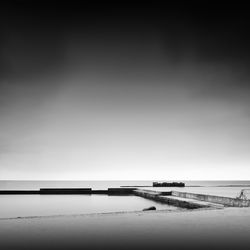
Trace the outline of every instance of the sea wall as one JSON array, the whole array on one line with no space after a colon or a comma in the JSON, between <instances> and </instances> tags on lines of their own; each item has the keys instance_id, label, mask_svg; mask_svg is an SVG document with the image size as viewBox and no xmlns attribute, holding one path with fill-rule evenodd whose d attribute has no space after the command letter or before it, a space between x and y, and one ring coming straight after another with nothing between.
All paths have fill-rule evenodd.
<instances>
[{"instance_id":1,"label":"sea wall","mask_svg":"<svg viewBox=\"0 0 250 250\"><path fill-rule=\"evenodd\" d=\"M137 188L109 188L105 190L93 190L90 188L42 188L39 190L0 190L0 195L31 195L35 194L40 195L76 195L80 194L84 195L90 194L88 195L95 194L116 195L132 195L134 190Z\"/></svg>"},{"instance_id":2,"label":"sea wall","mask_svg":"<svg viewBox=\"0 0 250 250\"><path fill-rule=\"evenodd\" d=\"M208 202L221 204L225 206L236 207L249 207L250 205L250 200L246 200L233 198L227 197L218 196L202 194L188 193L186 192L172 191L172 196L175 196L183 198L192 199Z\"/></svg>"},{"instance_id":3,"label":"sea wall","mask_svg":"<svg viewBox=\"0 0 250 250\"><path fill-rule=\"evenodd\" d=\"M43 195L53 195L57 194L60 195L77 194L91 194L92 190L91 188L41 188L40 190L40 194Z\"/></svg>"},{"instance_id":4,"label":"sea wall","mask_svg":"<svg viewBox=\"0 0 250 250\"><path fill-rule=\"evenodd\" d=\"M163 194L160 192L144 190L141 190L137 189L139 190L134 190L133 192L135 195L143 197L149 199L159 202L165 203L170 205L188 209L194 209L208 207L210 206L206 205L193 201L182 200L171 196L171 191L169 192L164 192Z\"/></svg>"}]
</instances>

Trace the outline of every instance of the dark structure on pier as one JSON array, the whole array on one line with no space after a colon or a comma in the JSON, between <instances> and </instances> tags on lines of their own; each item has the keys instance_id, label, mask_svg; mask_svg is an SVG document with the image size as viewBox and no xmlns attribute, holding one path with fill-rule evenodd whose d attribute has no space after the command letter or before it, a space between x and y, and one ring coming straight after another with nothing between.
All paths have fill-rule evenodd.
<instances>
[{"instance_id":1,"label":"dark structure on pier","mask_svg":"<svg viewBox=\"0 0 250 250\"><path fill-rule=\"evenodd\" d=\"M162 183L158 182L153 182L153 187L185 187L185 183L181 182L160 182Z\"/></svg>"}]
</instances>

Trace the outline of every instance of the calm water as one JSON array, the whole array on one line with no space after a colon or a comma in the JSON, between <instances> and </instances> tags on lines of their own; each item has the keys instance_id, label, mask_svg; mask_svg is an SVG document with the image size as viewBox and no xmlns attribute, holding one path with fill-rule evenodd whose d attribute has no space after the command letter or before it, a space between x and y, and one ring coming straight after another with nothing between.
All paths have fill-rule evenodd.
<instances>
[{"instance_id":1,"label":"calm water","mask_svg":"<svg viewBox=\"0 0 250 250\"><path fill-rule=\"evenodd\" d=\"M160 203L155 202L150 200L135 196L119 196L97 195L11 195L1 195L0 200L1 205L0 212L0 218L26 217L31 216L46 216L79 214L102 213L108 212L129 211L141 211L144 207L155 206L157 210L164 209L176 210L177 208Z\"/></svg>"},{"instance_id":2,"label":"calm water","mask_svg":"<svg viewBox=\"0 0 250 250\"><path fill-rule=\"evenodd\" d=\"M139 197L133 196L119 196L97 195L14 195L0 195L0 218L7 218L31 216L63 215L76 214L102 213L107 212L130 211L141 211L144 207L154 206L158 209L165 209L176 210L177 208ZM80 188L105 189L112 187L119 187L123 185L133 186L134 185L148 186L152 185L152 181L0 181L0 190L12 190L16 189L23 190L35 190L41 188L57 187ZM145 189L164 190L178 190L197 193L204 193L232 197L236 197L242 188L250 188L250 181L183 181L187 184L185 188L159 188L145 187Z\"/></svg>"},{"instance_id":3,"label":"calm water","mask_svg":"<svg viewBox=\"0 0 250 250\"><path fill-rule=\"evenodd\" d=\"M44 188L48 187L54 188L58 187L59 188L68 187L83 188L102 189L106 189L111 187L130 186L134 186L138 185L145 186L152 186L152 181L94 181L11 181L5 180L7 181L0 181L0 190L23 189L28 190ZM186 183L186 187L190 188L197 187L228 187L232 186L237 187L242 187L248 186L250 189L250 181L186 181L180 180Z\"/></svg>"},{"instance_id":4,"label":"calm water","mask_svg":"<svg viewBox=\"0 0 250 250\"><path fill-rule=\"evenodd\" d=\"M66 215L75 214L105 213L106 212L135 211L140 211L144 208L151 206L155 206L157 210L162 209L176 210L178 208L166 204L158 203L150 200L135 196L119 196L97 195L0 195L0 218L13 218L17 217L40 216ZM13 189L22 190L35 190L41 188L52 187L72 187L100 189L106 189L110 187L119 187L122 185L138 185L138 182L96 181L0 181L0 190L15 190ZM143 182L139 185L150 185L150 182Z\"/></svg>"}]
</instances>

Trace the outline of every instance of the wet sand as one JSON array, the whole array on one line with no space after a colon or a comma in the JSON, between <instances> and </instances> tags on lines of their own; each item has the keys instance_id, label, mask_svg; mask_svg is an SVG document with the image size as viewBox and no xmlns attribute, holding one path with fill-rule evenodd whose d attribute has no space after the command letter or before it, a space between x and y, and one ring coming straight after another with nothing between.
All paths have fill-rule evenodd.
<instances>
[{"instance_id":1,"label":"wet sand","mask_svg":"<svg viewBox=\"0 0 250 250\"><path fill-rule=\"evenodd\" d=\"M220 210L164 211L133 212L125 213L116 213L84 215L49 217L44 217L2 220L0 222L0 249L249 249L250 243L250 208L227 208Z\"/></svg>"}]
</instances>

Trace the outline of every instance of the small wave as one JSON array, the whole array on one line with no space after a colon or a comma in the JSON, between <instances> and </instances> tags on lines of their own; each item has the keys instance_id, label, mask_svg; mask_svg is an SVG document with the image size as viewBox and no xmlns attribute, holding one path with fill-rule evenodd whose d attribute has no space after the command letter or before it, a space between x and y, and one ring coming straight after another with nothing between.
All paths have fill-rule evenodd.
<instances>
[{"instance_id":1,"label":"small wave","mask_svg":"<svg viewBox=\"0 0 250 250\"><path fill-rule=\"evenodd\" d=\"M125 214L146 213L153 212L151 213L164 212L172 212L185 211L185 209L179 209L175 210L167 209L158 209L160 210L150 211L146 211L146 212L141 210L131 211L126 211L110 212L96 213L78 214L67 214L49 215L44 215L38 216L40 215L34 216L24 216L12 217L0 218L0 221L17 220L36 219L54 218L69 217L76 217L80 216L81 217L86 216L90 216L109 215L118 215Z\"/></svg>"}]
</instances>

